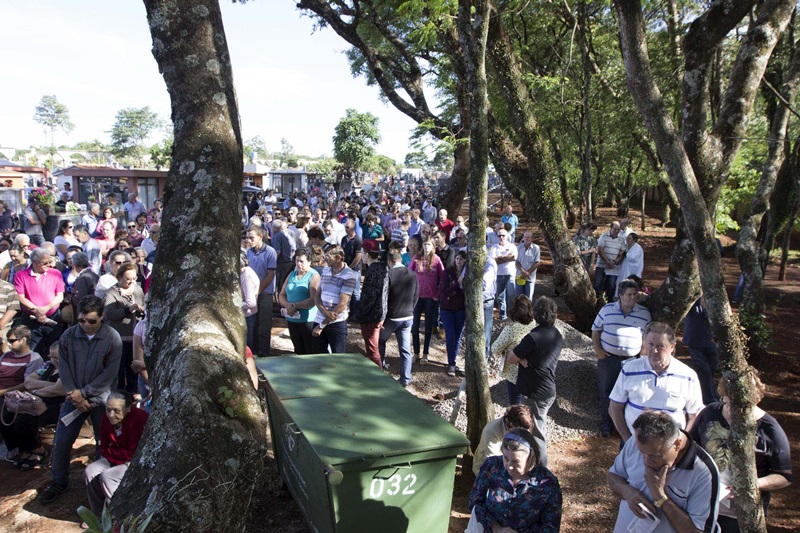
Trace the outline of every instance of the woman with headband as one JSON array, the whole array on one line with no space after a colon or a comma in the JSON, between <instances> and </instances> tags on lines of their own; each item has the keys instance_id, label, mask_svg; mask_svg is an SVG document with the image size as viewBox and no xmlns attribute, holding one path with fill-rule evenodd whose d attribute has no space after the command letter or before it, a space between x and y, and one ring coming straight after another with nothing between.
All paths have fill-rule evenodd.
<instances>
[{"instance_id":1,"label":"woman with headband","mask_svg":"<svg viewBox=\"0 0 800 533\"><path fill-rule=\"evenodd\" d=\"M471 493L469 503L472 513L466 533L509 533L558 532L560 528L562 496L558 480L555 475L539 463L539 453L533 436L530 431L516 427L506 434L501 447L502 456L489 457L482 465Z\"/></svg>"}]
</instances>

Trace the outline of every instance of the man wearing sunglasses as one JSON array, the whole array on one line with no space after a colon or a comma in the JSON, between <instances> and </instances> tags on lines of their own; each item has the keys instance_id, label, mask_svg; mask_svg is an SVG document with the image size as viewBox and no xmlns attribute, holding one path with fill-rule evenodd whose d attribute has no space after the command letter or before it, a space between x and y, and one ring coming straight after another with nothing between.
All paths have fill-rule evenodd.
<instances>
[{"instance_id":1,"label":"man wearing sunglasses","mask_svg":"<svg viewBox=\"0 0 800 533\"><path fill-rule=\"evenodd\" d=\"M77 324L67 329L59 340L59 372L66 396L60 411L52 455L51 469L52 483L39 497L40 503L49 504L69 489L69 469L71 450L86 419L91 417L96 441L99 441L99 431L106 399L112 386L116 381L122 353L122 342L118 332L102 322L104 304L100 298L91 295L83 297L78 305Z\"/></svg>"},{"instance_id":2,"label":"man wearing sunglasses","mask_svg":"<svg viewBox=\"0 0 800 533\"><path fill-rule=\"evenodd\" d=\"M145 237L139 230L136 223L132 221L127 223L127 230L128 234L125 240L133 247L140 247Z\"/></svg>"}]
</instances>

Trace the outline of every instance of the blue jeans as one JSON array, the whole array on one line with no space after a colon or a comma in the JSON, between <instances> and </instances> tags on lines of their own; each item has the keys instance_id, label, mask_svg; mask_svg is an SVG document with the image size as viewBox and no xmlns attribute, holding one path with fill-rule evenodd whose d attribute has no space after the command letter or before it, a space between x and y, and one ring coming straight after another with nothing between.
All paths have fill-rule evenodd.
<instances>
[{"instance_id":1,"label":"blue jeans","mask_svg":"<svg viewBox=\"0 0 800 533\"><path fill-rule=\"evenodd\" d=\"M603 276L603 280L601 284L599 290L596 282L594 287L605 294L607 302L613 302L615 297L618 275L608 274L604 272Z\"/></svg>"},{"instance_id":2,"label":"blue jeans","mask_svg":"<svg viewBox=\"0 0 800 533\"><path fill-rule=\"evenodd\" d=\"M485 339L485 349L486 359L488 360L490 352L493 322L493 301L489 300L488 302L484 302L484 309L483 307L484 315Z\"/></svg>"},{"instance_id":3,"label":"blue jeans","mask_svg":"<svg viewBox=\"0 0 800 533\"><path fill-rule=\"evenodd\" d=\"M613 389L622 368L622 359L618 356L609 354L603 359L598 359L598 389L600 401L602 424L608 424L611 429L615 428L608 412L610 403L609 396Z\"/></svg>"},{"instance_id":4,"label":"blue jeans","mask_svg":"<svg viewBox=\"0 0 800 533\"><path fill-rule=\"evenodd\" d=\"M514 283L511 275L497 275L496 282L496 290L495 301L498 307L500 319L504 320L507 319L507 309L510 309L512 303L516 292L513 283Z\"/></svg>"},{"instance_id":5,"label":"blue jeans","mask_svg":"<svg viewBox=\"0 0 800 533\"><path fill-rule=\"evenodd\" d=\"M690 345L689 350L692 362L692 366L698 376L704 404L708 405L718 399L714 379L718 364L718 356L716 347L691 347Z\"/></svg>"},{"instance_id":6,"label":"blue jeans","mask_svg":"<svg viewBox=\"0 0 800 533\"><path fill-rule=\"evenodd\" d=\"M523 285L519 285L515 283L516 295L517 296L525 294L530 300L533 300L533 296L535 288L535 282L533 283L529 280Z\"/></svg>"},{"instance_id":7,"label":"blue jeans","mask_svg":"<svg viewBox=\"0 0 800 533\"><path fill-rule=\"evenodd\" d=\"M509 405L515 405L526 404L525 397L524 395L520 393L515 383L507 380L504 382L506 383L507 393L509 401Z\"/></svg>"},{"instance_id":8,"label":"blue jeans","mask_svg":"<svg viewBox=\"0 0 800 533\"><path fill-rule=\"evenodd\" d=\"M421 316L424 311L425 316L424 347L422 354L429 355L429 348L433 329L435 322L434 310L436 302L431 298L419 298L413 310L413 322L411 331L412 335L414 352L416 354L420 354L420 340L419 336Z\"/></svg>"},{"instance_id":9,"label":"blue jeans","mask_svg":"<svg viewBox=\"0 0 800 533\"><path fill-rule=\"evenodd\" d=\"M346 353L346 348L347 326L347 321L329 323L317 337L312 337L312 343L313 353L322 354L328 352L330 346L330 353Z\"/></svg>"},{"instance_id":10,"label":"blue jeans","mask_svg":"<svg viewBox=\"0 0 800 533\"><path fill-rule=\"evenodd\" d=\"M599 293L604 291L605 285L605 267L596 267L595 270L593 285L595 291Z\"/></svg>"},{"instance_id":11,"label":"blue jeans","mask_svg":"<svg viewBox=\"0 0 800 533\"><path fill-rule=\"evenodd\" d=\"M444 327L448 366L455 366L457 354L459 349L460 338L465 322L465 310L452 311L441 309L440 314L441 320Z\"/></svg>"},{"instance_id":12,"label":"blue jeans","mask_svg":"<svg viewBox=\"0 0 800 533\"><path fill-rule=\"evenodd\" d=\"M386 360L386 343L394 332L398 343L400 360L400 380L401 384L409 384L411 380L412 357L411 350L411 337L410 333L412 325L412 320L407 320L397 321L389 319L384 321L380 334L379 341L379 351L382 363Z\"/></svg>"},{"instance_id":13,"label":"blue jeans","mask_svg":"<svg viewBox=\"0 0 800 533\"><path fill-rule=\"evenodd\" d=\"M54 444L52 452L51 471L52 480L54 484L65 487L69 486L69 469L72 447L79 435L86 418L91 416L96 445L95 460L100 458L98 449L100 434L100 425L104 411L104 405L95 406L90 412L80 414L68 427L60 419L78 409L68 400L63 404L59 413L59 419L56 430Z\"/></svg>"}]
</instances>

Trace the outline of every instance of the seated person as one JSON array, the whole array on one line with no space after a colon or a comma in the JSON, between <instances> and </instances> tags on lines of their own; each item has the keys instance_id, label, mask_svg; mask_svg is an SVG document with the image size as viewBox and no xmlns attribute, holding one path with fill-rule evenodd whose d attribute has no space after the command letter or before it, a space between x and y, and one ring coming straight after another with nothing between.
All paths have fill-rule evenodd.
<instances>
[{"instance_id":1,"label":"seated person","mask_svg":"<svg viewBox=\"0 0 800 533\"><path fill-rule=\"evenodd\" d=\"M721 488L718 520L722 533L736 533L740 532L736 508L736 501L731 490L732 483L731 456L728 442L731 422L730 403L725 379L719 381L717 390L721 399L708 405L700 412L690 432L692 438L704 448L714 460L719 470ZM761 381L756 370L752 368L752 389L756 394L756 405L753 409L753 414L756 421L756 430L754 443L756 468L765 516L768 510L771 498L771 492L788 487L792 480L792 467L789 442L786 434L775 418L757 406L765 392L765 386Z\"/></svg>"},{"instance_id":2,"label":"seated person","mask_svg":"<svg viewBox=\"0 0 800 533\"><path fill-rule=\"evenodd\" d=\"M562 496L558 479L545 467L539 463L539 454L532 432L521 428L514 428L506 434L501 444L502 456L489 457L482 465L470 495L469 503L472 513L467 532L515 531L519 533L546 532L557 532L560 528L562 508Z\"/></svg>"},{"instance_id":3,"label":"seated person","mask_svg":"<svg viewBox=\"0 0 800 533\"><path fill-rule=\"evenodd\" d=\"M511 430L515 428L522 428L530 431L533 427L533 420L529 406L522 404L508 406L503 416L491 421L484 427L479 444L474 452L473 465L473 472L477 476L485 460L489 457L502 455L501 447L504 436Z\"/></svg>"},{"instance_id":4,"label":"seated person","mask_svg":"<svg viewBox=\"0 0 800 533\"><path fill-rule=\"evenodd\" d=\"M59 361L59 347L57 341L50 346L49 353L49 360L42 365L37 371L29 375L25 381L25 389L34 395L40 397L46 405L46 411L38 416L27 414L18 414L14 424L14 428L19 443L20 453L19 460L14 464L24 470L30 470L43 462L45 455L45 450L40 441L38 428L57 424L60 407L64 400L65 393L59 377L58 365Z\"/></svg>"},{"instance_id":5,"label":"seated person","mask_svg":"<svg viewBox=\"0 0 800 533\"><path fill-rule=\"evenodd\" d=\"M101 516L105 504L109 502L121 482L141 438L148 416L146 412L134 406L132 395L125 391L114 391L109 394L101 423L99 453L103 457L87 466L84 475L90 508L96 516Z\"/></svg>"},{"instance_id":6,"label":"seated person","mask_svg":"<svg viewBox=\"0 0 800 533\"><path fill-rule=\"evenodd\" d=\"M5 396L8 392L25 390L25 380L43 365L42 356L30 350L31 330L25 326L15 326L10 329L7 335L7 340L10 350L0 356L0 415L2 419L0 426L0 433L7 448L6 461L17 464L23 453L30 454L30 442L21 442L17 433L15 415L4 410ZM23 445L27 445L27 449L22 449Z\"/></svg>"}]
</instances>

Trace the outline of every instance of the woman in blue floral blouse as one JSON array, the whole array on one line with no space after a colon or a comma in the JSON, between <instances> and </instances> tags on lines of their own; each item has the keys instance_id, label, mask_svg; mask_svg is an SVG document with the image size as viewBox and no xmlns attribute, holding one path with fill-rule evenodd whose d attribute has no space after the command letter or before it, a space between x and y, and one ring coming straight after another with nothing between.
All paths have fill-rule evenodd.
<instances>
[{"instance_id":1,"label":"woman in blue floral blouse","mask_svg":"<svg viewBox=\"0 0 800 533\"><path fill-rule=\"evenodd\" d=\"M532 434L527 429L515 428L506 434L501 447L503 455L490 457L482 465L471 493L469 503L472 515L467 532L517 533L558 532L560 528L562 500L560 485L555 475L539 463L539 454Z\"/></svg>"}]
</instances>

